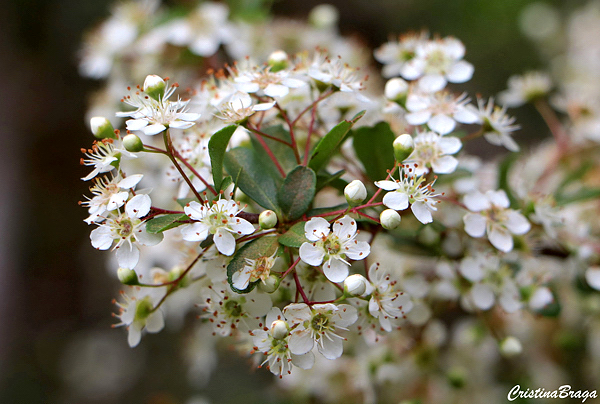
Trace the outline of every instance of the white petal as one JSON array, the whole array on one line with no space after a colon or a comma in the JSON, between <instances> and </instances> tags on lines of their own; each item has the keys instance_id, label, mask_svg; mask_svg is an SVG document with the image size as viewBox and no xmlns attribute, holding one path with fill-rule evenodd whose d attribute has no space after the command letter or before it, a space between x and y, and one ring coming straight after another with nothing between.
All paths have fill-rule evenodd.
<instances>
[{"instance_id":1,"label":"white petal","mask_svg":"<svg viewBox=\"0 0 600 404\"><path fill-rule=\"evenodd\" d=\"M430 105L430 97L418 94L412 93L407 96L406 103L406 109L411 112L421 111L428 108Z\"/></svg>"},{"instance_id":2,"label":"white petal","mask_svg":"<svg viewBox=\"0 0 600 404\"><path fill-rule=\"evenodd\" d=\"M337 283L344 281L348 275L349 271L348 266L343 262L333 257L329 262L324 263L323 268L324 275L332 282Z\"/></svg>"},{"instance_id":3,"label":"white petal","mask_svg":"<svg viewBox=\"0 0 600 404\"><path fill-rule=\"evenodd\" d=\"M546 306L554 301L553 293L546 287L540 287L535 290L529 301L529 305L532 310L541 310Z\"/></svg>"},{"instance_id":4,"label":"white petal","mask_svg":"<svg viewBox=\"0 0 600 404\"><path fill-rule=\"evenodd\" d=\"M416 218L423 224L431 223L433 220L431 212L427 206L424 202L417 201L411 205L411 209Z\"/></svg>"},{"instance_id":5,"label":"white petal","mask_svg":"<svg viewBox=\"0 0 600 404\"><path fill-rule=\"evenodd\" d=\"M409 200L408 196L403 192L388 192L383 198L383 204L391 209L398 210L403 210L409 207Z\"/></svg>"},{"instance_id":6,"label":"white petal","mask_svg":"<svg viewBox=\"0 0 600 404\"><path fill-rule=\"evenodd\" d=\"M278 84L272 84L272 83L268 85L267 86L264 90L265 95L275 98L276 97L281 97L285 96L289 93L289 89L287 86Z\"/></svg>"},{"instance_id":7,"label":"white petal","mask_svg":"<svg viewBox=\"0 0 600 404\"><path fill-rule=\"evenodd\" d=\"M343 346L342 339L335 336L328 338L322 334L321 339L322 342L317 344L318 349L321 354L327 359L331 360L336 359L342 355L343 351Z\"/></svg>"},{"instance_id":8,"label":"white petal","mask_svg":"<svg viewBox=\"0 0 600 404\"><path fill-rule=\"evenodd\" d=\"M418 88L425 92L431 93L442 90L446 86L447 82L445 77L441 75L437 74L433 74L431 75L426 75L420 78L418 82Z\"/></svg>"},{"instance_id":9,"label":"white petal","mask_svg":"<svg viewBox=\"0 0 600 404\"><path fill-rule=\"evenodd\" d=\"M143 177L143 175L141 174L136 174L134 175L130 175L117 183L117 186L122 189L130 189L136 186Z\"/></svg>"},{"instance_id":10,"label":"white petal","mask_svg":"<svg viewBox=\"0 0 600 404\"><path fill-rule=\"evenodd\" d=\"M593 288L597 290L600 290L600 267L596 266L595 266L588 268L585 273L585 278L588 284Z\"/></svg>"},{"instance_id":11,"label":"white petal","mask_svg":"<svg viewBox=\"0 0 600 404\"><path fill-rule=\"evenodd\" d=\"M325 253L324 249L314 245L309 242L304 242L299 249L299 254L302 261L310 265L314 266L318 266L322 264Z\"/></svg>"},{"instance_id":12,"label":"white petal","mask_svg":"<svg viewBox=\"0 0 600 404\"><path fill-rule=\"evenodd\" d=\"M437 114L430 119L427 123L430 129L442 135L444 135L453 131L457 123L451 118L445 115L441 114Z\"/></svg>"},{"instance_id":13,"label":"white petal","mask_svg":"<svg viewBox=\"0 0 600 404\"><path fill-rule=\"evenodd\" d=\"M134 218L140 218L148 214L150 210L151 206L151 199L148 195L144 194L138 194L128 201L125 209L128 216Z\"/></svg>"},{"instance_id":14,"label":"white petal","mask_svg":"<svg viewBox=\"0 0 600 404\"><path fill-rule=\"evenodd\" d=\"M208 234L209 227L202 223L197 222L197 223L188 224L181 227L181 233L184 240L189 241L202 241L207 238Z\"/></svg>"},{"instance_id":15,"label":"white petal","mask_svg":"<svg viewBox=\"0 0 600 404\"><path fill-rule=\"evenodd\" d=\"M487 221L485 217L479 214L471 213L467 213L463 218L465 226L465 232L471 236L477 238L481 237L485 234Z\"/></svg>"},{"instance_id":16,"label":"white petal","mask_svg":"<svg viewBox=\"0 0 600 404\"><path fill-rule=\"evenodd\" d=\"M357 230L357 226L356 221L349 216L344 216L334 222L333 227L333 233L338 236L339 240L343 242L350 239L355 236Z\"/></svg>"},{"instance_id":17,"label":"white petal","mask_svg":"<svg viewBox=\"0 0 600 404\"><path fill-rule=\"evenodd\" d=\"M458 160L452 156L443 156L431 162L431 165L434 172L438 174L446 174L454 172L458 164Z\"/></svg>"},{"instance_id":18,"label":"white petal","mask_svg":"<svg viewBox=\"0 0 600 404\"><path fill-rule=\"evenodd\" d=\"M141 228L135 233L135 238L138 243L145 246L153 246L158 244L162 241L164 237L163 233L158 233L154 234L152 233L148 233L145 229L145 224L143 224Z\"/></svg>"},{"instance_id":19,"label":"white petal","mask_svg":"<svg viewBox=\"0 0 600 404\"><path fill-rule=\"evenodd\" d=\"M459 138L451 136L441 137L438 142L438 146L439 146L441 151L445 154L454 154L458 152L462 147L462 143Z\"/></svg>"},{"instance_id":20,"label":"white petal","mask_svg":"<svg viewBox=\"0 0 600 404\"><path fill-rule=\"evenodd\" d=\"M292 332L288 340L288 345L291 353L297 355L302 355L307 353L314 347L314 342L312 338L309 330L304 329Z\"/></svg>"},{"instance_id":21,"label":"white petal","mask_svg":"<svg viewBox=\"0 0 600 404\"><path fill-rule=\"evenodd\" d=\"M149 135L149 136L158 134L159 133L163 132L166 128L167 127L162 124L155 124L144 127L142 130L145 135Z\"/></svg>"},{"instance_id":22,"label":"white petal","mask_svg":"<svg viewBox=\"0 0 600 404\"><path fill-rule=\"evenodd\" d=\"M191 202L187 204L184 208L184 211L186 215L192 219L197 220L201 220L206 216L207 212L207 210L205 206L195 201L191 201Z\"/></svg>"},{"instance_id":23,"label":"white petal","mask_svg":"<svg viewBox=\"0 0 600 404\"><path fill-rule=\"evenodd\" d=\"M139 251L136 245L125 242L119 247L116 252L116 256L119 266L123 268L132 269L136 266L139 260Z\"/></svg>"},{"instance_id":24,"label":"white petal","mask_svg":"<svg viewBox=\"0 0 600 404\"><path fill-rule=\"evenodd\" d=\"M185 121L189 121L190 122L198 120L201 116L201 114L197 113L181 113L177 114L178 119Z\"/></svg>"},{"instance_id":25,"label":"white petal","mask_svg":"<svg viewBox=\"0 0 600 404\"><path fill-rule=\"evenodd\" d=\"M110 211L114 210L124 205L126 201L129 196L129 192L125 191L124 192L120 192L111 196L108 203L107 203L106 208L109 212Z\"/></svg>"},{"instance_id":26,"label":"white petal","mask_svg":"<svg viewBox=\"0 0 600 404\"><path fill-rule=\"evenodd\" d=\"M219 252L226 256L230 256L234 253L235 249L235 245L236 245L234 236L224 228L219 228L214 235L213 239L216 246Z\"/></svg>"},{"instance_id":27,"label":"white petal","mask_svg":"<svg viewBox=\"0 0 600 404\"><path fill-rule=\"evenodd\" d=\"M151 333L156 333L160 331L164 328L164 318L162 312L159 310L157 310L147 318L146 325L146 330Z\"/></svg>"},{"instance_id":28,"label":"white petal","mask_svg":"<svg viewBox=\"0 0 600 404\"><path fill-rule=\"evenodd\" d=\"M499 190L495 191L491 190L486 192L486 195L492 204L498 207L507 208L510 206L510 202L504 190Z\"/></svg>"},{"instance_id":29,"label":"white petal","mask_svg":"<svg viewBox=\"0 0 600 404\"><path fill-rule=\"evenodd\" d=\"M128 342L129 346L133 348L134 347L138 345L141 339L141 329L136 323L132 323L128 328Z\"/></svg>"},{"instance_id":30,"label":"white petal","mask_svg":"<svg viewBox=\"0 0 600 404\"><path fill-rule=\"evenodd\" d=\"M395 181L383 180L381 181L376 181L375 184L378 187L385 190L390 191L396 190L400 187L399 186Z\"/></svg>"},{"instance_id":31,"label":"white petal","mask_svg":"<svg viewBox=\"0 0 600 404\"><path fill-rule=\"evenodd\" d=\"M344 246L345 253L350 259L355 260L361 260L367 257L370 253L370 245L365 241L353 241Z\"/></svg>"},{"instance_id":32,"label":"white petal","mask_svg":"<svg viewBox=\"0 0 600 404\"><path fill-rule=\"evenodd\" d=\"M475 191L464 196L463 202L468 209L473 212L478 212L492 208L489 199L483 194L481 192Z\"/></svg>"},{"instance_id":33,"label":"white petal","mask_svg":"<svg viewBox=\"0 0 600 404\"><path fill-rule=\"evenodd\" d=\"M110 228L106 226L100 226L92 231L90 235L91 242L93 247L100 250L105 250L109 249L112 245L113 241Z\"/></svg>"},{"instance_id":34,"label":"white petal","mask_svg":"<svg viewBox=\"0 0 600 404\"><path fill-rule=\"evenodd\" d=\"M506 214L507 216L507 220L504 224L508 229L508 230L514 234L521 235L526 233L530 230L531 226L529 222L523 215L518 212L513 210L509 210Z\"/></svg>"},{"instance_id":35,"label":"white petal","mask_svg":"<svg viewBox=\"0 0 600 404\"><path fill-rule=\"evenodd\" d=\"M448 81L455 83L462 83L467 81L471 79L473 75L474 71L473 65L468 62L464 61L459 61L450 68L446 74Z\"/></svg>"},{"instance_id":36,"label":"white petal","mask_svg":"<svg viewBox=\"0 0 600 404\"><path fill-rule=\"evenodd\" d=\"M456 121L467 124L470 124L479 122L479 116L473 111L468 108L469 104L467 107L460 108L454 113L453 117Z\"/></svg>"},{"instance_id":37,"label":"white petal","mask_svg":"<svg viewBox=\"0 0 600 404\"><path fill-rule=\"evenodd\" d=\"M235 272L232 276L232 282L233 286L239 290L244 290L249 286L249 282L251 274L250 267L246 266L241 270Z\"/></svg>"},{"instance_id":38,"label":"white petal","mask_svg":"<svg viewBox=\"0 0 600 404\"><path fill-rule=\"evenodd\" d=\"M313 367L315 360L314 354L311 352L309 352L303 355L298 355L292 354L291 358L294 365L300 368L305 370L310 369Z\"/></svg>"},{"instance_id":39,"label":"white petal","mask_svg":"<svg viewBox=\"0 0 600 404\"><path fill-rule=\"evenodd\" d=\"M328 221L323 218L319 217L312 217L305 225L305 236L308 240L313 241L317 241L324 237L328 235L330 231L330 226Z\"/></svg>"},{"instance_id":40,"label":"white petal","mask_svg":"<svg viewBox=\"0 0 600 404\"><path fill-rule=\"evenodd\" d=\"M347 327L355 323L358 318L358 313L355 307L351 306L347 304L342 304L337 306L338 310L334 314L339 318L335 321L336 326L343 327Z\"/></svg>"},{"instance_id":41,"label":"white petal","mask_svg":"<svg viewBox=\"0 0 600 404\"><path fill-rule=\"evenodd\" d=\"M408 123L412 125L421 125L427 123L431 117L431 112L427 110L423 110L421 111L409 113L405 115L405 118Z\"/></svg>"},{"instance_id":42,"label":"white petal","mask_svg":"<svg viewBox=\"0 0 600 404\"><path fill-rule=\"evenodd\" d=\"M283 313L287 320L293 324L301 323L307 320L310 320L312 316L312 312L308 305L304 303L292 303L283 308Z\"/></svg>"},{"instance_id":43,"label":"white petal","mask_svg":"<svg viewBox=\"0 0 600 404\"><path fill-rule=\"evenodd\" d=\"M459 271L463 277L472 282L477 282L483 279L484 273L477 259L473 257L467 257L462 260L459 267Z\"/></svg>"},{"instance_id":44,"label":"white petal","mask_svg":"<svg viewBox=\"0 0 600 404\"><path fill-rule=\"evenodd\" d=\"M192 127L194 124L194 122L190 122L182 120L177 120L169 122L169 126L170 128L181 129L186 129Z\"/></svg>"},{"instance_id":45,"label":"white petal","mask_svg":"<svg viewBox=\"0 0 600 404\"><path fill-rule=\"evenodd\" d=\"M265 111L271 109L275 104L275 102L270 102L268 103L262 103L254 105L252 109L254 111Z\"/></svg>"},{"instance_id":46,"label":"white petal","mask_svg":"<svg viewBox=\"0 0 600 404\"><path fill-rule=\"evenodd\" d=\"M494 302L494 294L489 285L479 283L473 286L470 292L473 302L479 309L484 310L488 310L493 306Z\"/></svg>"},{"instance_id":47,"label":"white petal","mask_svg":"<svg viewBox=\"0 0 600 404\"><path fill-rule=\"evenodd\" d=\"M148 121L144 119L133 119L131 120L127 120L126 123L126 129L131 131L140 130L148 125Z\"/></svg>"},{"instance_id":48,"label":"white petal","mask_svg":"<svg viewBox=\"0 0 600 404\"><path fill-rule=\"evenodd\" d=\"M513 248L513 240L512 236L509 231L505 228L501 226L496 225L492 225L488 232L488 238L492 245L499 250L505 252L510 252Z\"/></svg>"},{"instance_id":49,"label":"white petal","mask_svg":"<svg viewBox=\"0 0 600 404\"><path fill-rule=\"evenodd\" d=\"M245 235L252 234L255 230L254 226L246 220L241 218L233 217L235 218L230 219L230 227L236 234L241 235Z\"/></svg>"}]
</instances>

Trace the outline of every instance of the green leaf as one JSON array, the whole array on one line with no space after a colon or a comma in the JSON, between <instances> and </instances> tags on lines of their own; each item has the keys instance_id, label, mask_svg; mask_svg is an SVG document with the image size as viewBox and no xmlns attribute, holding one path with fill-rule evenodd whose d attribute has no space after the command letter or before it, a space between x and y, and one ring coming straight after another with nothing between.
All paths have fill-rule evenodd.
<instances>
[{"instance_id":1,"label":"green leaf","mask_svg":"<svg viewBox=\"0 0 600 404\"><path fill-rule=\"evenodd\" d=\"M326 172L322 171L317 176L317 181L316 190L318 191L328 185L335 187L338 182L337 180L347 171L341 170L333 174L330 174ZM342 192L345 186L348 182L341 180L344 184L342 188Z\"/></svg>"},{"instance_id":2,"label":"green leaf","mask_svg":"<svg viewBox=\"0 0 600 404\"><path fill-rule=\"evenodd\" d=\"M189 220L188 216L184 214L177 214L168 214L156 217L151 219L146 222L146 232L156 234L161 233L169 229L177 227L185 223L181 222Z\"/></svg>"},{"instance_id":3,"label":"green leaf","mask_svg":"<svg viewBox=\"0 0 600 404\"><path fill-rule=\"evenodd\" d=\"M583 188L576 192L569 194L560 194L556 196L556 204L559 206L563 206L571 203L580 202L587 200L593 199L600 198L600 188Z\"/></svg>"},{"instance_id":4,"label":"green leaf","mask_svg":"<svg viewBox=\"0 0 600 404\"><path fill-rule=\"evenodd\" d=\"M256 285L260 280L250 283L246 289L240 290L234 287L233 284L232 278L235 273L242 270L247 264L246 259L255 260L262 257L269 257L276 253L279 246L277 236L267 235L251 241L242 246L233 256L227 267L227 278L232 290L238 293L248 293L253 290Z\"/></svg>"},{"instance_id":5,"label":"green leaf","mask_svg":"<svg viewBox=\"0 0 600 404\"><path fill-rule=\"evenodd\" d=\"M280 244L288 247L292 247L299 248L303 243L308 241L305 237L305 232L304 227L306 222L300 222L295 224L285 233L280 236L278 240Z\"/></svg>"},{"instance_id":6,"label":"green leaf","mask_svg":"<svg viewBox=\"0 0 600 404\"><path fill-rule=\"evenodd\" d=\"M361 111L353 117L353 119L349 121L345 120L341 122L337 125L319 141L313 152L308 166L317 172L324 167L335 151L343 142L347 134L354 124L364 115L365 111Z\"/></svg>"},{"instance_id":7,"label":"green leaf","mask_svg":"<svg viewBox=\"0 0 600 404\"><path fill-rule=\"evenodd\" d=\"M286 173L290 172L298 164L293 151L289 146L280 142L263 136L263 140L272 152L277 158L278 162ZM255 134L252 134L251 141L253 147L259 159L269 166L269 169L275 174L279 176L279 172L264 148L257 139ZM281 125L276 125L264 129L263 132L284 142L291 143L291 138L289 132Z\"/></svg>"},{"instance_id":8,"label":"green leaf","mask_svg":"<svg viewBox=\"0 0 600 404\"><path fill-rule=\"evenodd\" d=\"M354 140L353 145L358 158L365 168L367 176L373 181L381 180L387 178L387 170L393 168L395 161L392 143L396 138L388 123L381 122L372 127L362 127L353 131Z\"/></svg>"},{"instance_id":9,"label":"green leaf","mask_svg":"<svg viewBox=\"0 0 600 404\"><path fill-rule=\"evenodd\" d=\"M298 166L287 175L282 186L279 190L277 196L280 207L285 218L290 221L297 219L303 215L308 209L312 202L315 194L316 184L316 176L313 170L307 167L302 166Z\"/></svg>"},{"instance_id":10,"label":"green leaf","mask_svg":"<svg viewBox=\"0 0 600 404\"><path fill-rule=\"evenodd\" d=\"M231 150L225 154L224 165L228 173L237 178L236 184L244 193L261 206L279 213L280 209L277 202L277 193L280 183L272 176L265 172L265 167L257 157L253 150L242 147L238 147Z\"/></svg>"},{"instance_id":11,"label":"green leaf","mask_svg":"<svg viewBox=\"0 0 600 404\"><path fill-rule=\"evenodd\" d=\"M213 180L215 189L220 190L223 177L223 161L229 141L231 137L237 128L237 125L230 125L216 132L209 140L208 149L211 162Z\"/></svg>"}]
</instances>

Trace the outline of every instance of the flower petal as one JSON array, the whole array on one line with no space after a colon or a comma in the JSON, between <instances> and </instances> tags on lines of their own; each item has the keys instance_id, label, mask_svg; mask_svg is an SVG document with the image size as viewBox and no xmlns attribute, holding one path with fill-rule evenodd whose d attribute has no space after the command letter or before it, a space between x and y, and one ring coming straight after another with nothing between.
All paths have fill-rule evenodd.
<instances>
[{"instance_id":1,"label":"flower petal","mask_svg":"<svg viewBox=\"0 0 600 404\"><path fill-rule=\"evenodd\" d=\"M236 244L234 236L230 232L223 228L217 229L213 239L216 246L219 252L227 256L231 256L235 251L235 246Z\"/></svg>"},{"instance_id":2,"label":"flower petal","mask_svg":"<svg viewBox=\"0 0 600 404\"><path fill-rule=\"evenodd\" d=\"M323 265L323 271L326 278L332 282L336 283L343 282L349 274L349 270L348 266L343 261L333 258Z\"/></svg>"},{"instance_id":3,"label":"flower petal","mask_svg":"<svg viewBox=\"0 0 600 404\"><path fill-rule=\"evenodd\" d=\"M407 194L403 192L388 192L383 198L383 204L391 209L398 210L404 210L408 208L409 204L409 199Z\"/></svg>"},{"instance_id":4,"label":"flower petal","mask_svg":"<svg viewBox=\"0 0 600 404\"><path fill-rule=\"evenodd\" d=\"M310 265L314 266L318 266L322 264L325 253L324 249L314 244L309 242L304 242L299 249L299 254L302 261Z\"/></svg>"},{"instance_id":5,"label":"flower petal","mask_svg":"<svg viewBox=\"0 0 600 404\"><path fill-rule=\"evenodd\" d=\"M428 208L426 203L419 201L417 201L411 205L411 209L416 218L423 224L431 223L433 220L431 212Z\"/></svg>"}]
</instances>

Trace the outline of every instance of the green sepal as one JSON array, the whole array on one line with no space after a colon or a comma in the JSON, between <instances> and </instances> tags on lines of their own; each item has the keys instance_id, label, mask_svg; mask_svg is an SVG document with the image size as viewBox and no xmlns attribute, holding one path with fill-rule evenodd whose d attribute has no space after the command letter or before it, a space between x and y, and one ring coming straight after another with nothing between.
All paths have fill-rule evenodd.
<instances>
[{"instance_id":1,"label":"green sepal","mask_svg":"<svg viewBox=\"0 0 600 404\"><path fill-rule=\"evenodd\" d=\"M303 221L295 224L285 233L280 236L278 240L281 245L289 247L299 248L303 243L308 241L305 237L305 232L304 227L306 222Z\"/></svg>"},{"instance_id":2,"label":"green sepal","mask_svg":"<svg viewBox=\"0 0 600 404\"><path fill-rule=\"evenodd\" d=\"M261 206L279 213L280 209L277 202L277 191L282 181L278 181L275 177L269 174L252 149L242 147L238 147L231 150L225 154L224 165L228 173L237 178L236 186L249 197Z\"/></svg>"},{"instance_id":3,"label":"green sepal","mask_svg":"<svg viewBox=\"0 0 600 404\"><path fill-rule=\"evenodd\" d=\"M283 215L289 222L299 218L307 211L311 204L315 194L317 178L313 170L307 167L302 166L298 166L290 172L285 179L283 184L279 190L277 196L278 202Z\"/></svg>"},{"instance_id":4,"label":"green sepal","mask_svg":"<svg viewBox=\"0 0 600 404\"><path fill-rule=\"evenodd\" d=\"M237 125L230 125L216 132L210 139L208 145L208 149L211 162L212 173L214 186L217 190L221 189L221 183L223 179L223 163L227 147L231 137L237 128Z\"/></svg>"},{"instance_id":5,"label":"green sepal","mask_svg":"<svg viewBox=\"0 0 600 404\"><path fill-rule=\"evenodd\" d=\"M247 288L243 290L240 290L234 287L232 279L233 274L243 269L247 264L246 259L255 260L262 257L269 257L275 254L279 248L278 237L270 235L265 235L265 236L252 240L241 247L237 251L233 256L227 267L227 276L228 282L232 290L237 293L248 293L252 291L260 281L251 282Z\"/></svg>"},{"instance_id":6,"label":"green sepal","mask_svg":"<svg viewBox=\"0 0 600 404\"><path fill-rule=\"evenodd\" d=\"M353 146L358 158L363 165L367 175L373 182L387 178L387 170L394 168L395 160L393 146L395 136L387 122L380 122L372 127L363 127L353 130Z\"/></svg>"},{"instance_id":7,"label":"green sepal","mask_svg":"<svg viewBox=\"0 0 600 404\"><path fill-rule=\"evenodd\" d=\"M365 113L365 111L361 111L353 117L350 121L346 120L342 121L328 132L318 143L312 153L308 166L316 172L325 166L333 154L340 146L342 144L351 128Z\"/></svg>"},{"instance_id":8,"label":"green sepal","mask_svg":"<svg viewBox=\"0 0 600 404\"><path fill-rule=\"evenodd\" d=\"M156 234L161 233L165 231L179 226L186 223L183 222L190 220L189 219L188 215L175 213L176 214L168 214L159 216L151 219L146 222L146 231L149 233Z\"/></svg>"}]
</instances>

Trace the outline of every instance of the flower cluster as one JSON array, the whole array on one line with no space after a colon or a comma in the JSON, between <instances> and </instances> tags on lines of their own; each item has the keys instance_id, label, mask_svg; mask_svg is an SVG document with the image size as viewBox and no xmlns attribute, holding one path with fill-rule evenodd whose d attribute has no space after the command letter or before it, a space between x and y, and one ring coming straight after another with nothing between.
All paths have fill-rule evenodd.
<instances>
[{"instance_id":1,"label":"flower cluster","mask_svg":"<svg viewBox=\"0 0 600 404\"><path fill-rule=\"evenodd\" d=\"M563 106L572 126L563 126L546 99L553 87L544 74L509 79L509 89L496 97L476 100L448 88L471 80L475 67L464 59L465 47L456 37L432 38L425 32L402 35L373 51L386 83L365 79L378 74L357 44L336 34L334 9L315 8L308 25L277 21L248 24L230 18L224 3L203 2L185 16L165 13L160 20L157 4L147 2L156 13L139 19L119 8L96 36L105 36L85 46L82 73L115 81L113 70L127 71L132 84L138 71L171 71L177 59L194 61L176 69L188 83L184 92L157 74L147 75L142 85L127 88L127 95L115 95L110 84L90 111L112 110L110 118L94 116L89 124L96 139L80 162L93 170L82 178L92 184L84 203L93 248L115 251L117 277L125 288L118 304L118 325L127 326L129 346L138 346L144 333L159 332L166 321L195 310L204 331L232 341L235 348L283 380L280 386L330 400L324 382L341 397L361 395L365 402L387 402L376 394L390 380L399 390L395 403L423 373L435 368L458 389L453 401L470 401L468 391L478 389L477 380L501 356L525 354L535 338L532 316L519 316L520 311L561 321L561 305L584 304L595 315L584 332L590 340L600 335L597 292L600 288L600 226L589 218L597 214L597 145L599 138L592 130L600 114L576 97L575 84L551 100L558 109ZM482 161L463 146L480 137L513 153L521 148L512 136L519 127L505 108L532 101L548 124L555 140L524 155ZM118 29L128 32L126 45L109 53L101 45ZM448 402L434 387L424 401ZM238 60L230 65L216 66L222 55ZM173 52L197 57L174 57ZM124 129L113 129L112 119ZM148 54L128 53L132 48Z\"/></svg>"}]
</instances>

